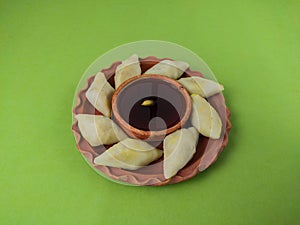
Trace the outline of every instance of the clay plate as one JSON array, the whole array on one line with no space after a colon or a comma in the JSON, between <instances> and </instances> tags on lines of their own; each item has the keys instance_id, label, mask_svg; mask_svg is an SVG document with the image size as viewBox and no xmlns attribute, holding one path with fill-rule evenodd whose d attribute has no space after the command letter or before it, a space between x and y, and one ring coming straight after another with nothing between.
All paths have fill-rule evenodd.
<instances>
[{"instance_id":1,"label":"clay plate","mask_svg":"<svg viewBox=\"0 0 300 225\"><path fill-rule=\"evenodd\" d=\"M114 180L123 182L134 185L146 185L159 186L176 183L186 180L191 178L211 165L217 158L227 144L229 132L231 128L230 117L230 112L225 103L225 100L222 94L217 94L207 99L220 115L222 122L222 131L221 138L217 140L210 139L199 135L199 139L196 152L193 157L184 168L183 168L173 177L169 179L165 179L163 175L163 164L162 159L157 160L149 165L134 171L98 165L93 164L94 158L98 156L111 146L107 145L94 147L90 146L80 133L77 120L72 126L72 129L76 139L78 149L83 155L92 167L102 174ZM102 115L87 101L85 94L87 90L90 86L94 79L94 75L88 79L85 88L80 91L77 96L77 103L73 110L73 115L82 114ZM153 56L150 56L139 60L140 62L142 73L159 62L168 58L159 59ZM121 62L121 61L113 63L109 68L101 70L108 77L108 81L114 88L114 75L116 68ZM188 69L181 77L196 76L204 77L200 72ZM189 121L188 120L186 127L190 126ZM158 148L162 148L161 144Z\"/></svg>"}]
</instances>

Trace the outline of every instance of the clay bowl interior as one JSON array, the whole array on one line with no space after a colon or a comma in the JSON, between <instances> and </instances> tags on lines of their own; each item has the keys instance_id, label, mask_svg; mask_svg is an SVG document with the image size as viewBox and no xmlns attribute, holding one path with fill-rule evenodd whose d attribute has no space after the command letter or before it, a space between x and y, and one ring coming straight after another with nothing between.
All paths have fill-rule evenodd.
<instances>
[{"instance_id":1,"label":"clay bowl interior","mask_svg":"<svg viewBox=\"0 0 300 225\"><path fill-rule=\"evenodd\" d=\"M122 83L115 92L112 98L112 105L113 119L130 137L141 139L146 139L149 141L156 141L163 140L166 135L184 126L190 116L191 108L191 99L188 92L186 90L181 84L174 80L165 76L150 74L145 75L136 76ZM146 106L142 106L142 102L150 99L154 105Z\"/></svg>"},{"instance_id":2,"label":"clay bowl interior","mask_svg":"<svg viewBox=\"0 0 300 225\"><path fill-rule=\"evenodd\" d=\"M214 162L227 144L228 142L228 136L231 126L230 119L230 112L225 103L225 100L222 94L218 94L207 99L220 115L222 122L222 134L220 139L214 140L199 135L199 139L196 152L193 157L184 168L183 168L173 177L169 179L165 179L163 175L163 167L162 158L145 167L132 171L111 167L97 165L93 164L94 158L98 156L111 146L109 145L103 145L95 147L90 146L86 140L82 137L76 120L72 126L72 129L76 139L77 147L92 167L99 173L113 180L135 185L147 185L160 186L168 184L177 183L190 178L194 176L198 173L204 170ZM73 114L83 114L102 115L89 102L85 97L85 93L92 83L94 79L94 76L87 78L86 87L79 92L77 98L77 104L73 110ZM143 73L154 65L167 58L159 59L150 55L150 57L140 59L141 68ZM121 62L114 62L109 68L101 70L106 76L109 83L114 87L114 75L116 68ZM181 77L197 76L204 77L200 72L188 69ZM162 143L155 143L158 148L162 149ZM191 125L189 119L184 126L187 127Z\"/></svg>"}]
</instances>

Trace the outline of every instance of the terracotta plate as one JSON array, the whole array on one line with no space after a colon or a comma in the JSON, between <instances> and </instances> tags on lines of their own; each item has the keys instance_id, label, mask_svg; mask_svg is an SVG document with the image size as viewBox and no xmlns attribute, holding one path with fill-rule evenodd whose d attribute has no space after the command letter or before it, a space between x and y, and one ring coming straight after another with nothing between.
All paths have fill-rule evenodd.
<instances>
[{"instance_id":1,"label":"terracotta plate","mask_svg":"<svg viewBox=\"0 0 300 225\"><path fill-rule=\"evenodd\" d=\"M76 139L78 149L94 169L101 174L115 181L118 181L126 184L139 185L147 185L158 186L180 182L191 178L211 165L216 159L228 142L228 136L231 126L229 118L230 116L230 112L225 103L225 99L221 93L207 99L220 115L222 122L222 130L221 139L215 140L201 136L200 134L196 153L186 166L179 171L175 176L169 179L165 179L163 175L163 165L162 158L145 167L132 171L117 168L95 165L93 162L95 158L109 148L107 145L94 147L90 146L86 140L82 136L79 130L77 121L71 126ZM77 103L73 110L73 115L82 114L91 114L102 115L87 101L85 94L95 77L93 76L89 78L88 77L86 85L77 95ZM164 59L160 59L150 56L139 60L143 72ZM101 70L108 77L108 81L114 88L114 76L116 68L121 62L114 62L109 68ZM191 71L189 68L181 77L196 76L204 77L199 71Z\"/></svg>"}]
</instances>

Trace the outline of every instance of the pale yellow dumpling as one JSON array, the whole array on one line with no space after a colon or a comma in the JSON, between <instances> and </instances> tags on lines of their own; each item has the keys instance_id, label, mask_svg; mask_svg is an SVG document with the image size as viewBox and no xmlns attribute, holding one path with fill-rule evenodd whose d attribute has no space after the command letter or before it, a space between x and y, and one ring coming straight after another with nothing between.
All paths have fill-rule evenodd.
<instances>
[{"instance_id":1,"label":"pale yellow dumpling","mask_svg":"<svg viewBox=\"0 0 300 225\"><path fill-rule=\"evenodd\" d=\"M108 82L106 79L105 75L101 72L99 72L95 77L94 81L93 82L89 88L86 93L86 96L90 103L100 112L105 116L110 117L111 115L111 104L112 96L115 90L114 89Z\"/></svg>"},{"instance_id":2,"label":"pale yellow dumpling","mask_svg":"<svg viewBox=\"0 0 300 225\"><path fill-rule=\"evenodd\" d=\"M205 99L198 95L195 94L191 95L191 96L193 104L191 118L191 122L192 124L198 131L200 133L204 136L209 137L213 139L219 139L221 134L222 127L222 123L221 119L219 115L216 111Z\"/></svg>"},{"instance_id":3,"label":"pale yellow dumpling","mask_svg":"<svg viewBox=\"0 0 300 225\"><path fill-rule=\"evenodd\" d=\"M152 146L145 142L140 140L128 138L114 145L107 150L102 154L96 158L95 157L94 164L114 167L131 170L135 170L142 167L147 165L153 161L161 157L162 155L162 151Z\"/></svg>"},{"instance_id":4,"label":"pale yellow dumpling","mask_svg":"<svg viewBox=\"0 0 300 225\"><path fill-rule=\"evenodd\" d=\"M78 120L78 126L80 131L82 135L88 142L91 146L96 146L104 144L113 144L117 142L126 138L127 137L121 128L116 125L111 119L103 116L98 115L80 114L79 114L74 117Z\"/></svg>"},{"instance_id":5,"label":"pale yellow dumpling","mask_svg":"<svg viewBox=\"0 0 300 225\"><path fill-rule=\"evenodd\" d=\"M163 60L146 71L144 74L154 74L163 75L169 77L173 79L178 79L184 72L189 66L189 64L185 62L179 61Z\"/></svg>"},{"instance_id":6,"label":"pale yellow dumpling","mask_svg":"<svg viewBox=\"0 0 300 225\"><path fill-rule=\"evenodd\" d=\"M193 77L182 78L177 81L182 84L188 91L191 94L198 94L202 97L204 97L206 98L216 94L219 93L224 90L224 87L218 83L211 80L200 77L192 76Z\"/></svg>"},{"instance_id":7,"label":"pale yellow dumpling","mask_svg":"<svg viewBox=\"0 0 300 225\"><path fill-rule=\"evenodd\" d=\"M118 88L119 85L130 78L135 77L133 76L141 75L141 69L139 61L138 55L135 54L123 61L122 62L116 69L115 78L114 76L115 84L115 88Z\"/></svg>"},{"instance_id":8,"label":"pale yellow dumpling","mask_svg":"<svg viewBox=\"0 0 300 225\"><path fill-rule=\"evenodd\" d=\"M164 177L168 179L172 177L189 162L192 157L195 153L199 135L198 131L193 127L187 128L189 129L184 128L176 131L168 135L165 139L163 143L164 149L164 159L163 163L164 167Z\"/></svg>"}]
</instances>

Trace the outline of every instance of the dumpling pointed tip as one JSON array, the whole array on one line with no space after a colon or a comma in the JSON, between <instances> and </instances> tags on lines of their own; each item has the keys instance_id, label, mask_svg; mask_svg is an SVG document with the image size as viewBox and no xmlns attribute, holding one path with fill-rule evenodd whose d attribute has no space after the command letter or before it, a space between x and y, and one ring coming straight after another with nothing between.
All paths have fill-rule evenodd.
<instances>
[{"instance_id":1,"label":"dumpling pointed tip","mask_svg":"<svg viewBox=\"0 0 300 225\"><path fill-rule=\"evenodd\" d=\"M173 176L175 176L170 173L166 171L164 173L164 177L167 179L169 179L173 177Z\"/></svg>"},{"instance_id":2,"label":"dumpling pointed tip","mask_svg":"<svg viewBox=\"0 0 300 225\"><path fill-rule=\"evenodd\" d=\"M93 162L93 163L97 165L101 165L101 160L99 160L99 157L96 157ZM100 161L100 162L99 163L99 161Z\"/></svg>"},{"instance_id":3,"label":"dumpling pointed tip","mask_svg":"<svg viewBox=\"0 0 300 225\"><path fill-rule=\"evenodd\" d=\"M135 53L131 55L130 58L139 58L139 56Z\"/></svg>"}]
</instances>

